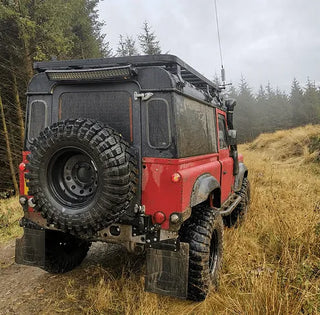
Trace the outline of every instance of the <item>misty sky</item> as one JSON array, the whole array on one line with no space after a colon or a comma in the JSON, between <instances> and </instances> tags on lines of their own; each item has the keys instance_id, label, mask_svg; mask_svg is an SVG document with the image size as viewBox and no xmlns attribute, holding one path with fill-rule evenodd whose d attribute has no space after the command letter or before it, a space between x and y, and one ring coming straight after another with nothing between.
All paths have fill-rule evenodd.
<instances>
[{"instance_id":1,"label":"misty sky","mask_svg":"<svg viewBox=\"0 0 320 315\"><path fill-rule=\"evenodd\" d=\"M294 76L304 85L308 77L313 81L320 84L320 0L217 0L224 65L228 80L238 85L242 74L253 88L257 89L260 84L265 85L270 81L273 86L288 91ZM215 19L214 0L104 0L99 5L100 18L106 22L104 29L107 38L115 52L119 39L119 34L135 35L141 31L143 21L147 20L153 28L161 44L162 50L178 56L210 79L220 72L220 61Z\"/></svg>"}]
</instances>

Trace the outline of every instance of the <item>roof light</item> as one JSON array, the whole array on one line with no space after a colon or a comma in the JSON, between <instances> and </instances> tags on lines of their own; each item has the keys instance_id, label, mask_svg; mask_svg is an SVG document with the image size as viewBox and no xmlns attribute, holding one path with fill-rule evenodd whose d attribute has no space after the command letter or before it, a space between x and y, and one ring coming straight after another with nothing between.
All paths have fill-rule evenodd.
<instances>
[{"instance_id":1,"label":"roof light","mask_svg":"<svg viewBox=\"0 0 320 315\"><path fill-rule=\"evenodd\" d=\"M75 81L82 80L87 81L96 80L119 79L126 79L136 74L136 71L130 66L124 66L120 67L105 68L93 69L83 69L61 70L48 70L45 72L50 80L55 81Z\"/></svg>"}]
</instances>

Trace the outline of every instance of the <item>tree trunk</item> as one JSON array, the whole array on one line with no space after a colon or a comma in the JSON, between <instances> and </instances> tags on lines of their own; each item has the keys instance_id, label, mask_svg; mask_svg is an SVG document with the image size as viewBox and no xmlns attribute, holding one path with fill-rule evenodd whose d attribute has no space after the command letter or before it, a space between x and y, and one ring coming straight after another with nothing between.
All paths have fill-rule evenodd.
<instances>
[{"instance_id":1,"label":"tree trunk","mask_svg":"<svg viewBox=\"0 0 320 315\"><path fill-rule=\"evenodd\" d=\"M4 135L6 144L7 154L12 180L16 194L19 192L18 185L15 173L15 170L13 161L11 149L8 132L6 123L3 105L1 95L0 96L0 112L2 120Z\"/></svg>"},{"instance_id":2,"label":"tree trunk","mask_svg":"<svg viewBox=\"0 0 320 315\"><path fill-rule=\"evenodd\" d=\"M18 121L20 129L20 138L22 146L23 149L24 141L24 123L23 112L20 100L20 98L18 90L16 75L15 75L14 71L12 71L13 85L13 90L15 101L16 109L17 111Z\"/></svg>"},{"instance_id":3,"label":"tree trunk","mask_svg":"<svg viewBox=\"0 0 320 315\"><path fill-rule=\"evenodd\" d=\"M24 30L24 25L20 22L18 24L19 26L19 30L20 36L22 40L24 51L24 62L26 67L27 75L27 84L29 81L33 76L33 64L31 56L29 42L28 44L25 28ZM15 0L15 3L19 13L20 13L21 17L24 17L25 15L22 9L21 5L20 0Z\"/></svg>"}]
</instances>

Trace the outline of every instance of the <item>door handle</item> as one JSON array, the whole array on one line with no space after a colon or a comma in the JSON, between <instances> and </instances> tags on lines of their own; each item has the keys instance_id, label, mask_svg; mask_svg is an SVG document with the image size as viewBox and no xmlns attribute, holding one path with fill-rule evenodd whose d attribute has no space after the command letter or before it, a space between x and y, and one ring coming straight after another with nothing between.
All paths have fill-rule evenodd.
<instances>
[{"instance_id":1,"label":"door handle","mask_svg":"<svg viewBox=\"0 0 320 315\"><path fill-rule=\"evenodd\" d=\"M226 175L227 173L227 171L223 171L223 174Z\"/></svg>"}]
</instances>

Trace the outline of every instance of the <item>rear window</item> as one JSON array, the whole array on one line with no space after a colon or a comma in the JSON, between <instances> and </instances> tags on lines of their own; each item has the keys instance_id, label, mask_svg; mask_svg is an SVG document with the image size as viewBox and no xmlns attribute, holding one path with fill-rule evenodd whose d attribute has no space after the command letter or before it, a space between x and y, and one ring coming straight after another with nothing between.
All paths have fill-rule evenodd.
<instances>
[{"instance_id":1,"label":"rear window","mask_svg":"<svg viewBox=\"0 0 320 315\"><path fill-rule=\"evenodd\" d=\"M29 111L29 120L28 133L28 137L31 141L32 138L36 138L42 130L46 127L47 121L47 106L46 102L39 100L35 101L34 101L30 104Z\"/></svg>"},{"instance_id":2,"label":"rear window","mask_svg":"<svg viewBox=\"0 0 320 315\"><path fill-rule=\"evenodd\" d=\"M89 91L87 92L70 92L64 93L60 96L59 105L59 120L64 120L70 118L90 118L104 123L113 128L123 136L128 141L132 141L131 123L132 101L130 94L124 91L110 91L106 92L102 91Z\"/></svg>"}]
</instances>

